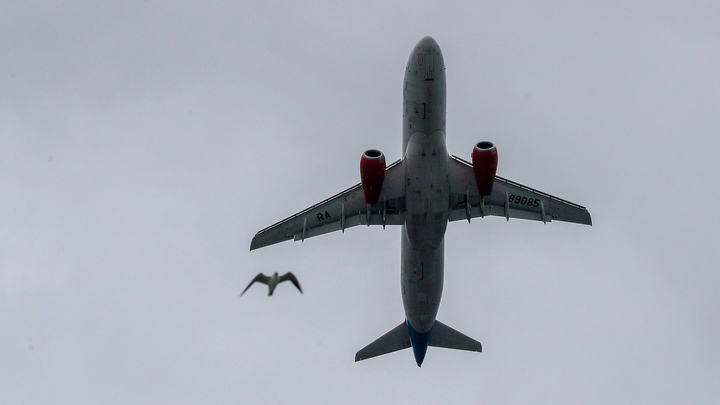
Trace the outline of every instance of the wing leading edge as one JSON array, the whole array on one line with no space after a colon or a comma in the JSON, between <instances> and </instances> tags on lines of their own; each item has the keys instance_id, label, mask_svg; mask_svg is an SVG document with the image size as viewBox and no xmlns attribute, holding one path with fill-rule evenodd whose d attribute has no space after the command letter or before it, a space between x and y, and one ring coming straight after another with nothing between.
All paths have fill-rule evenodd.
<instances>
[{"instance_id":1,"label":"wing leading edge","mask_svg":"<svg viewBox=\"0 0 720 405\"><path fill-rule=\"evenodd\" d=\"M581 224L592 225L591 216L585 207L553 196L501 177L496 175L491 195L480 197L476 184L472 164L452 154L449 161L450 177L450 211L449 220L454 221L473 218L488 215L505 217L506 219L515 218L548 222L555 220Z\"/></svg>"},{"instance_id":2,"label":"wing leading edge","mask_svg":"<svg viewBox=\"0 0 720 405\"><path fill-rule=\"evenodd\" d=\"M358 184L350 188L279 222L259 231L252 240L250 250L256 249L289 240L297 241L335 231L343 231L348 228L360 225L400 225L404 223L405 192L403 179L404 175L403 160L398 160L387 167L385 178L378 203L373 205L367 204L365 200L362 185Z\"/></svg>"}]
</instances>

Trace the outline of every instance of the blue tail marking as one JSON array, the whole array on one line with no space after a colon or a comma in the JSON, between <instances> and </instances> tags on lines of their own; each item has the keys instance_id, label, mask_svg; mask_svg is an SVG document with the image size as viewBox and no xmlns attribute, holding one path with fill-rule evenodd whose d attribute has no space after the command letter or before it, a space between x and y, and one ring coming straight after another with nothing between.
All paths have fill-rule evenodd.
<instances>
[{"instance_id":1,"label":"blue tail marking","mask_svg":"<svg viewBox=\"0 0 720 405\"><path fill-rule=\"evenodd\" d=\"M430 339L432 328L430 331L423 333L418 332L412 327L410 323L406 320L411 342L414 355L418 367L420 367L423 361L426 354Z\"/></svg>"}]
</instances>

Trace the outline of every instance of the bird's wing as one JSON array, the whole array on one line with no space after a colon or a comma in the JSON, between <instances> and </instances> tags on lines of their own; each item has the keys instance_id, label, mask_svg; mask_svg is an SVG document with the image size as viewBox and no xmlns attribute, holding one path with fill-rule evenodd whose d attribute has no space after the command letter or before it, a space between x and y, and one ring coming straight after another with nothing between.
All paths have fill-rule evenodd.
<instances>
[{"instance_id":1,"label":"bird's wing","mask_svg":"<svg viewBox=\"0 0 720 405\"><path fill-rule=\"evenodd\" d=\"M263 275L265 274L259 273L248 285L243 291L240 295L241 296L248 290L253 283L258 282L265 284L268 284L270 277Z\"/></svg>"},{"instance_id":2,"label":"bird's wing","mask_svg":"<svg viewBox=\"0 0 720 405\"><path fill-rule=\"evenodd\" d=\"M289 272L285 274L281 276L280 275L279 282L283 282L284 281L289 280L296 286L298 290L302 293L302 290L298 281L296 277L290 272Z\"/></svg>"}]
</instances>

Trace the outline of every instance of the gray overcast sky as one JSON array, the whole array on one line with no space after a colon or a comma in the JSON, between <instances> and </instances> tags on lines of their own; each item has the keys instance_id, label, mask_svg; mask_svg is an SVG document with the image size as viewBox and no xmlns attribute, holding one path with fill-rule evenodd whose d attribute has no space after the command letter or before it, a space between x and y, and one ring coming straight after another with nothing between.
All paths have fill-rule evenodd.
<instances>
[{"instance_id":1,"label":"gray overcast sky","mask_svg":"<svg viewBox=\"0 0 720 405\"><path fill-rule=\"evenodd\" d=\"M471 2L311 2L45 1L1 1L0 7L0 404L410 403L551 404L720 403L720 252L720 185L717 153L720 146L720 10L717 1ZM451 153L467 158L475 141L490 139L499 147L499 175L589 207L594 227L493 218L449 224L446 240L446 280L438 319L484 343L483 354L431 348L420 370L407 350L354 364L354 352L403 321L399 282L399 229L362 228L248 252L254 232L358 182L359 155L367 148L380 148L391 162L400 157L402 77L413 44L431 34L444 51L448 81L447 143ZM284 283L270 299L262 285L237 296L257 272L290 271L299 276L305 295Z\"/></svg>"}]
</instances>

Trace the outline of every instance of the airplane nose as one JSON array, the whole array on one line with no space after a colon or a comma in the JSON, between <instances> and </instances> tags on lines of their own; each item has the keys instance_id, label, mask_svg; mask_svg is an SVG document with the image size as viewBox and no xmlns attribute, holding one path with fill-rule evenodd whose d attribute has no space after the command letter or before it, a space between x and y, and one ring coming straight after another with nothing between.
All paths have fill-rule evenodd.
<instances>
[{"instance_id":1,"label":"airplane nose","mask_svg":"<svg viewBox=\"0 0 720 405\"><path fill-rule=\"evenodd\" d=\"M430 36L425 36L425 37L421 39L417 45L419 47L421 47L427 50L439 47L438 46L437 42Z\"/></svg>"},{"instance_id":2,"label":"airplane nose","mask_svg":"<svg viewBox=\"0 0 720 405\"><path fill-rule=\"evenodd\" d=\"M444 88L444 63L442 54L440 48L435 39L430 36L426 36L419 41L411 54L406 67L406 81L410 82L416 85L434 85L440 88Z\"/></svg>"}]
</instances>

